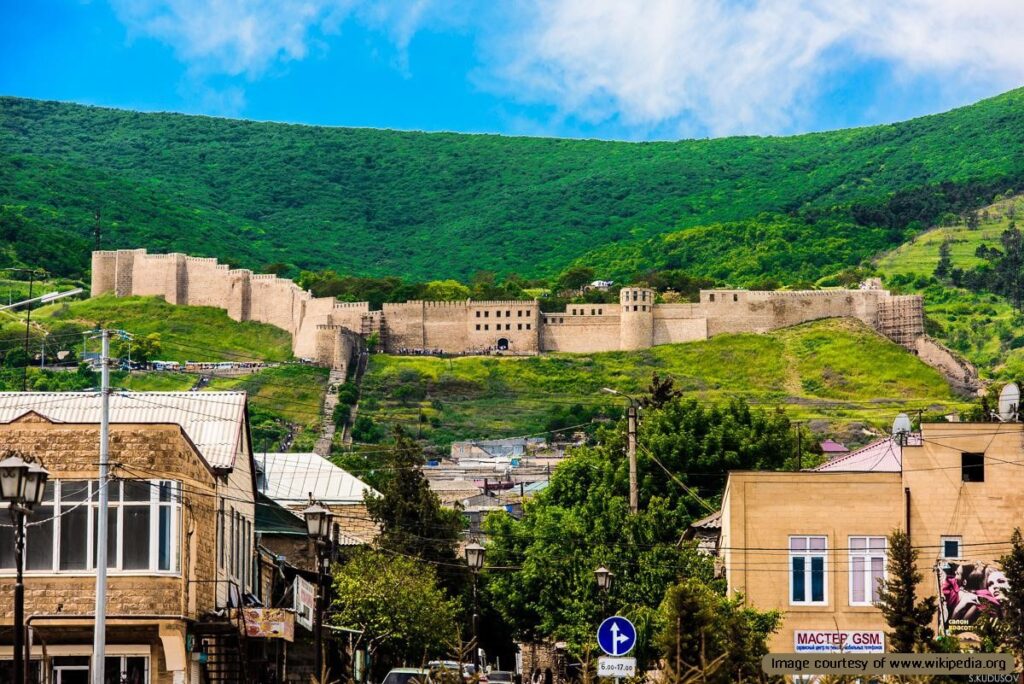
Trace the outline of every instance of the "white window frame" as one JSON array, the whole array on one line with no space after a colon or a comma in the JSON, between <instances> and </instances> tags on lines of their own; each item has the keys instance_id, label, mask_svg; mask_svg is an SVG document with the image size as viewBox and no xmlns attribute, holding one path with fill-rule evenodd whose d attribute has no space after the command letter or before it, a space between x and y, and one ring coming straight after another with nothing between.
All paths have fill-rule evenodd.
<instances>
[{"instance_id":1,"label":"white window frame","mask_svg":"<svg viewBox=\"0 0 1024 684\"><path fill-rule=\"evenodd\" d=\"M795 606L827 606L829 597L828 539L827 535L812 535L791 535L788 539L788 547L789 551L787 573L789 578L788 585L788 604ZM822 601L815 601L806 597L812 596L813 574L811 559L819 556L822 560ZM795 577L793 570L793 560L798 557L804 559L804 596L806 600L794 601ZM810 539L824 539L824 549L810 551ZM793 541L797 539L805 539L807 550L793 550Z\"/></svg>"},{"instance_id":2,"label":"white window frame","mask_svg":"<svg viewBox=\"0 0 1024 684\"><path fill-rule=\"evenodd\" d=\"M876 601L871 600L878 589L872 578L872 572L871 561L880 558L882 562L882 581L887 578L887 538L879 535L854 535L848 537L849 569L849 592L848 597L850 606L874 606ZM864 584L866 600L862 601L854 601L854 583L857 578L854 569L854 558L863 559L863 568L860 579ZM871 549L871 540L883 539L883 549ZM864 550L854 550L854 539L864 539Z\"/></svg>"},{"instance_id":3,"label":"white window frame","mask_svg":"<svg viewBox=\"0 0 1024 684\"><path fill-rule=\"evenodd\" d=\"M942 559L954 559L958 560L963 558L963 539L961 535L945 535L940 537L940 544L938 557ZM957 556L947 556L945 552L945 547L947 542L956 542L958 551L959 552Z\"/></svg>"},{"instance_id":4,"label":"white window frame","mask_svg":"<svg viewBox=\"0 0 1024 684\"><path fill-rule=\"evenodd\" d=\"M114 553L112 558L108 553L108 573L119 575L150 575L175 576L180 574L181 482L162 478L150 480L140 478L112 479L108 482L111 487L108 505L108 520L115 525ZM53 481L52 498L45 500L44 505L52 507L53 517L51 564L49 568L24 569L25 575L89 575L95 573L95 527L98 509L98 480L68 478ZM123 569L123 506L142 505L146 502L123 502L123 482L148 482L150 498L148 504L150 510L149 531L149 559L147 569ZM85 568L61 569L61 540L63 515L73 508L86 507ZM159 511L165 507L170 508L169 552L169 569L159 570ZM62 503L62 484L88 482L85 500ZM171 483L171 502L159 501L160 485L163 481ZM31 542L31 527L26 536L26 563ZM0 576L14 575L14 568L2 568ZM34 520L30 518L27 522L31 524Z\"/></svg>"}]
</instances>

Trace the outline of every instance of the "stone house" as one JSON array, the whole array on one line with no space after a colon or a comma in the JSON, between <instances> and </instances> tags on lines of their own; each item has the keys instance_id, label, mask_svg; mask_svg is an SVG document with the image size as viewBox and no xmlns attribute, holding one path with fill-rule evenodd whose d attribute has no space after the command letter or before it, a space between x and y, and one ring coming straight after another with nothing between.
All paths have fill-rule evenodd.
<instances>
[{"instance_id":1,"label":"stone house","mask_svg":"<svg viewBox=\"0 0 1024 684\"><path fill-rule=\"evenodd\" d=\"M785 619L769 645L772 652L833 651L880 652L886 648L883 617L876 605L879 580L886 575L887 536L896 529L905 531L919 552L918 569L924 576L917 589L918 596L938 596L939 610L933 622L937 633L969 639L980 615L999 616L1005 579L995 562L1009 550L1013 528L1024 525L1024 423L924 423L920 432L884 439L837 457L809 472L730 472L722 502L720 554L730 592L740 593L756 609L781 611Z\"/></svg>"},{"instance_id":2,"label":"stone house","mask_svg":"<svg viewBox=\"0 0 1024 684\"><path fill-rule=\"evenodd\" d=\"M238 392L182 393L114 393L110 398L110 457L106 673L126 678L119 681L165 684L210 681L219 670L222 681L239 681L247 672L252 681L265 665L260 662L261 640L246 637L237 607L259 605L254 538L255 484L246 395ZM33 512L26 533L25 612L31 640L32 671L37 680L83 681L90 667L95 599L95 543L101 398L96 392L68 393L0 393L0 449L26 453L38 459L50 473L44 503ZM0 526L0 595L13 595L13 528ZM12 605L8 600L0 604L0 680L10 667Z\"/></svg>"}]
</instances>

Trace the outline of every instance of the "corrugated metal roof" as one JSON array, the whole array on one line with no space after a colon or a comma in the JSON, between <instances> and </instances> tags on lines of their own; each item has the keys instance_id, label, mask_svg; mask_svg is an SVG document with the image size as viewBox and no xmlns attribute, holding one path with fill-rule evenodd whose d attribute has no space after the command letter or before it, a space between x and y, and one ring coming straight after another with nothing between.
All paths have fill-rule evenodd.
<instances>
[{"instance_id":1,"label":"corrugated metal roof","mask_svg":"<svg viewBox=\"0 0 1024 684\"><path fill-rule=\"evenodd\" d=\"M245 446L239 444L245 419L246 394L242 392L115 392L110 395L111 424L175 424L180 425L212 468L233 468L236 454ZM99 392L23 393L15 392L0 392L0 423L9 423L31 412L36 413L54 422L76 424L100 424L101 398Z\"/></svg>"},{"instance_id":2,"label":"corrugated metal roof","mask_svg":"<svg viewBox=\"0 0 1024 684\"><path fill-rule=\"evenodd\" d=\"M845 454L839 455L811 470L823 472L902 472L902 447L891 437L887 437ZM907 437L907 446L919 446L921 442L921 437L919 433L910 433Z\"/></svg>"},{"instance_id":3,"label":"corrugated metal roof","mask_svg":"<svg viewBox=\"0 0 1024 684\"><path fill-rule=\"evenodd\" d=\"M258 453L254 455L258 468L263 469L265 485L264 493L272 499L285 505L306 502L310 495L326 504L362 502L366 491L374 492L369 486L351 474L315 453Z\"/></svg>"}]
</instances>

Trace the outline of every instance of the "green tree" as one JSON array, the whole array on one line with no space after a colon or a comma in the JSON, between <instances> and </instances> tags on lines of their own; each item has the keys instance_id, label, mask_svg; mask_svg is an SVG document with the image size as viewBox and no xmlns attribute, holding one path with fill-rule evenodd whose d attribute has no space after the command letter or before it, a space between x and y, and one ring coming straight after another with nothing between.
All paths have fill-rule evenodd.
<instances>
[{"instance_id":1,"label":"green tree","mask_svg":"<svg viewBox=\"0 0 1024 684\"><path fill-rule=\"evenodd\" d=\"M566 641L578 656L584 652L601 612L602 597L597 593L593 571L602 564L618 574L608 603L644 624L657 611L667 587L683 576L715 583L713 565L708 558L677 542L691 520L715 508L707 499L720 492L725 472L730 469L781 469L794 451L794 433L788 419L780 412L753 411L740 400L724 406L707 406L677 398L642 413L639 429L638 466L641 511L630 515L628 499L629 466L625 454L625 421L598 432L596 446L579 448L552 473L549 486L528 502L519 521L504 513L491 514L485 523L489 539L489 563L517 567L515 571L496 573L489 582L488 596L520 639L550 638ZM653 628L641 634L638 656L644 664L658 656L651 647Z\"/></svg>"},{"instance_id":2,"label":"green tree","mask_svg":"<svg viewBox=\"0 0 1024 684\"><path fill-rule=\"evenodd\" d=\"M332 623L338 626L361 630L354 646L368 649L377 682L390 667L402 665L421 666L432 658L446 655L446 647L458 639L458 604L440 588L434 567L429 564L382 550L367 549L359 552L347 562L333 571Z\"/></svg>"},{"instance_id":3,"label":"green tree","mask_svg":"<svg viewBox=\"0 0 1024 684\"><path fill-rule=\"evenodd\" d=\"M760 612L744 606L741 596L730 598L706 583L688 578L669 588L659 610L659 616L662 626L656 638L657 649L667 669L668 682L700 681L714 684L741 681L765 681L760 662L762 656L768 653L767 639L781 624L781 615L777 612Z\"/></svg>"},{"instance_id":4,"label":"green tree","mask_svg":"<svg viewBox=\"0 0 1024 684\"><path fill-rule=\"evenodd\" d=\"M449 279L445 280L436 280L425 283L423 287L423 298L427 300L442 301L456 301L469 299L471 294L469 287L455 280Z\"/></svg>"},{"instance_id":5,"label":"green tree","mask_svg":"<svg viewBox=\"0 0 1024 684\"><path fill-rule=\"evenodd\" d=\"M878 605L890 630L887 634L890 652L900 653L923 652L930 650L934 633L930 626L937 610L936 596L930 596L917 601L917 587L923 578L916 565L918 551L912 547L909 536L901 530L895 530L888 536L888 553L886 578L880 582Z\"/></svg>"},{"instance_id":6,"label":"green tree","mask_svg":"<svg viewBox=\"0 0 1024 684\"><path fill-rule=\"evenodd\" d=\"M1024 537L1018 526L1011 537L1011 551L999 559L999 565L1008 580L1008 588L1002 600L1003 614L998 626L1001 630L1003 644L1015 655L1019 669L1024 666Z\"/></svg>"},{"instance_id":7,"label":"green tree","mask_svg":"<svg viewBox=\"0 0 1024 684\"><path fill-rule=\"evenodd\" d=\"M130 357L133 362L144 363L158 358L162 350L161 337L159 333L151 333L144 336L137 336L131 339L118 338L115 342L112 350L113 356L126 360Z\"/></svg>"},{"instance_id":8,"label":"green tree","mask_svg":"<svg viewBox=\"0 0 1024 684\"><path fill-rule=\"evenodd\" d=\"M559 291L573 291L577 290L593 281L595 276L594 268L582 266L571 266L561 273L556 282L554 290Z\"/></svg>"},{"instance_id":9,"label":"green tree","mask_svg":"<svg viewBox=\"0 0 1024 684\"><path fill-rule=\"evenodd\" d=\"M425 462L421 447L400 428L395 428L394 443L383 466L391 475L381 486L378 494L367 492L365 498L368 514L381 527L375 543L385 550L415 557L431 563L441 564L443 585L454 592L464 578L461 569L450 567L458 564L457 549L463 527L463 520L459 511L443 508L420 469Z\"/></svg>"}]
</instances>

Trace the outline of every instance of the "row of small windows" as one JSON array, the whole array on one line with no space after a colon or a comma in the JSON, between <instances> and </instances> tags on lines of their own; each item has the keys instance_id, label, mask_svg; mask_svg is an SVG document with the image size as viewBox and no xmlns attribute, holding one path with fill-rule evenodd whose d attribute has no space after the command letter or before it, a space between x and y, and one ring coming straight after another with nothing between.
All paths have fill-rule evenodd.
<instances>
[{"instance_id":1,"label":"row of small windows","mask_svg":"<svg viewBox=\"0 0 1024 684\"><path fill-rule=\"evenodd\" d=\"M640 294L639 301L647 301L647 291L639 291L639 296ZM638 291L634 290L632 293L632 301L638 301ZM627 293L626 299L628 300L629 294Z\"/></svg>"},{"instance_id":2,"label":"row of small windows","mask_svg":"<svg viewBox=\"0 0 1024 684\"><path fill-rule=\"evenodd\" d=\"M504 317L508 318L512 318L512 310L496 310L494 313L496 318ZM477 318L481 317L486 318L490 317L490 310L477 310L475 314ZM516 310L516 317L529 317L532 313L527 310Z\"/></svg>"},{"instance_id":3,"label":"row of small windows","mask_svg":"<svg viewBox=\"0 0 1024 684\"><path fill-rule=\"evenodd\" d=\"M648 310L647 305L632 305L632 311L637 312L635 311L641 310L645 312ZM630 306L625 304L624 309L625 313L630 311Z\"/></svg>"},{"instance_id":4,"label":"row of small windows","mask_svg":"<svg viewBox=\"0 0 1024 684\"><path fill-rule=\"evenodd\" d=\"M517 325L517 330L531 330L531 324L529 323L524 324L519 322ZM486 331L490 330L490 324L480 324L476 324L475 329L478 331L482 330ZM502 324L495 324L495 330L502 331ZM511 324L504 324L504 330L511 330Z\"/></svg>"},{"instance_id":5,"label":"row of small windows","mask_svg":"<svg viewBox=\"0 0 1024 684\"><path fill-rule=\"evenodd\" d=\"M732 295L732 299L733 303L738 301L738 294L734 293ZM709 294L709 301L714 302L715 300L715 295L716 294L713 293Z\"/></svg>"},{"instance_id":6,"label":"row of small windows","mask_svg":"<svg viewBox=\"0 0 1024 684\"><path fill-rule=\"evenodd\" d=\"M586 315L586 309L582 308L578 309L574 308L572 310L572 315ZM599 308L590 308L590 315L603 315L603 309Z\"/></svg>"},{"instance_id":7,"label":"row of small windows","mask_svg":"<svg viewBox=\"0 0 1024 684\"><path fill-rule=\"evenodd\" d=\"M549 318L545 318L544 321L547 324L556 324L564 323L564 318L560 317L553 317Z\"/></svg>"}]
</instances>

